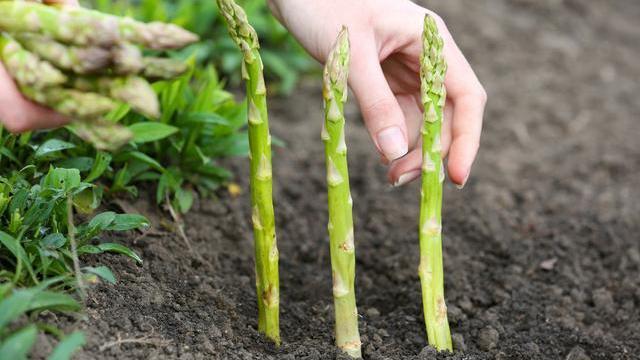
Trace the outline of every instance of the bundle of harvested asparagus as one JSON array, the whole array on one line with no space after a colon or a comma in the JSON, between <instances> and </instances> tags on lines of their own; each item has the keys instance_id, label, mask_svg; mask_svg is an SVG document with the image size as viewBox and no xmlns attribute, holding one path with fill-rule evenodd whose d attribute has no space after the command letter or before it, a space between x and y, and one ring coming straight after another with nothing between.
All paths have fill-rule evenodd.
<instances>
[{"instance_id":1,"label":"bundle of harvested asparagus","mask_svg":"<svg viewBox=\"0 0 640 360\"><path fill-rule=\"evenodd\" d=\"M127 142L132 134L125 128L104 120L104 116L123 103L129 105L131 109L149 118L157 118L160 114L160 106L156 95L149 81L175 78L187 71L187 65L180 61L169 58L143 56L141 47L159 51L178 49L198 40L197 36L175 25L156 22L144 23L129 18L110 15L79 7L49 6L35 2L13 1L0 1L0 59L25 96L38 103L51 108L77 122L76 133L99 148L113 149Z\"/></svg>"}]
</instances>

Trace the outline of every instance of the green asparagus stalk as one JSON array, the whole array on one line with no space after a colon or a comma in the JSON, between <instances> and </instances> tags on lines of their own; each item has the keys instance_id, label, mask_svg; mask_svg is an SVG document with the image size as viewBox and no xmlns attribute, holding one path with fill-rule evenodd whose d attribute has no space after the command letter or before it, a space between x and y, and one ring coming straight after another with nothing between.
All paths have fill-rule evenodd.
<instances>
[{"instance_id":1,"label":"green asparagus stalk","mask_svg":"<svg viewBox=\"0 0 640 360\"><path fill-rule=\"evenodd\" d=\"M444 175L444 170L441 155L441 130L446 91L444 85L444 80L447 67L443 53L443 41L439 34L435 20L427 14L424 21L423 46L420 71L421 79L421 94L424 108L423 142L422 146L423 154L420 222L420 260L419 273L422 290L424 316L429 344L439 350L453 350L444 295L444 276L443 272L441 211Z\"/></svg>"},{"instance_id":2,"label":"green asparagus stalk","mask_svg":"<svg viewBox=\"0 0 640 360\"><path fill-rule=\"evenodd\" d=\"M113 151L118 149L132 139L133 134L128 128L116 123L101 119L95 119L97 120L85 121L78 121L74 122L68 126L75 134L84 140L92 144L96 149L100 150Z\"/></svg>"},{"instance_id":3,"label":"green asparagus stalk","mask_svg":"<svg viewBox=\"0 0 640 360\"><path fill-rule=\"evenodd\" d=\"M36 102L52 109L63 115L75 120L89 120L96 119L105 115L116 108L117 104L111 99L95 93L85 93L77 90L54 87L56 88L37 89L26 86L21 86L20 89L23 95Z\"/></svg>"},{"instance_id":4,"label":"green asparagus stalk","mask_svg":"<svg viewBox=\"0 0 640 360\"><path fill-rule=\"evenodd\" d=\"M324 69L324 82L323 93L325 109L325 119L322 136L324 142L327 171L330 249L331 261L332 266L336 345L353 358L361 358L361 344L358 326L358 316L355 295L355 262L354 229L352 215L352 202L350 190L344 127L345 121L343 110L348 91L347 87L350 53L348 30L343 27L329 56Z\"/></svg>"},{"instance_id":5,"label":"green asparagus stalk","mask_svg":"<svg viewBox=\"0 0 640 360\"><path fill-rule=\"evenodd\" d=\"M120 75L128 75L139 74L144 69L145 65L141 50L136 46L128 43L124 43L110 48L113 73Z\"/></svg>"},{"instance_id":6,"label":"green asparagus stalk","mask_svg":"<svg viewBox=\"0 0 640 360\"><path fill-rule=\"evenodd\" d=\"M106 69L110 65L111 59L111 55L109 51L103 48L94 46L86 47L80 47L65 45L40 35L23 33L21 34L15 34L14 38L22 44L24 48L28 50L54 65L60 69L73 72L77 74L91 74Z\"/></svg>"},{"instance_id":7,"label":"green asparagus stalk","mask_svg":"<svg viewBox=\"0 0 640 360\"><path fill-rule=\"evenodd\" d=\"M99 77L78 77L71 80L71 87L84 92L95 92L130 105L133 110L150 118L157 119L160 115L160 108L157 96L149 82L143 78L135 76L119 77L110 77L103 76Z\"/></svg>"},{"instance_id":8,"label":"green asparagus stalk","mask_svg":"<svg viewBox=\"0 0 640 360\"><path fill-rule=\"evenodd\" d=\"M276 239L272 191L271 138L269 131L263 65L259 52L259 44L257 34L248 22L245 11L232 0L217 0L218 7L226 21L230 35L244 55L242 74L247 84L248 115L251 168L250 175L255 247L256 277L259 317L259 330L278 345L280 341L279 326L279 295L278 252Z\"/></svg>"},{"instance_id":9,"label":"green asparagus stalk","mask_svg":"<svg viewBox=\"0 0 640 360\"><path fill-rule=\"evenodd\" d=\"M0 59L5 64L6 69L19 85L29 87L36 89L42 89L61 85L67 80L65 75L60 71L47 62L42 60L34 54L26 50L16 41L8 35L0 33Z\"/></svg>"},{"instance_id":10,"label":"green asparagus stalk","mask_svg":"<svg viewBox=\"0 0 640 360\"><path fill-rule=\"evenodd\" d=\"M146 78L156 80L168 80L177 78L187 72L188 67L184 62L177 60L168 58L148 57L143 58L144 67L141 74Z\"/></svg>"},{"instance_id":11,"label":"green asparagus stalk","mask_svg":"<svg viewBox=\"0 0 640 360\"><path fill-rule=\"evenodd\" d=\"M18 33L26 32L37 33L53 38L64 43L82 46L98 46L109 47L121 42L130 42L152 49L161 50L181 48L198 40L198 36L175 25L157 22L143 23L127 17L118 17L79 7L53 7L31 2L1 1L0 6L0 30Z\"/></svg>"}]
</instances>

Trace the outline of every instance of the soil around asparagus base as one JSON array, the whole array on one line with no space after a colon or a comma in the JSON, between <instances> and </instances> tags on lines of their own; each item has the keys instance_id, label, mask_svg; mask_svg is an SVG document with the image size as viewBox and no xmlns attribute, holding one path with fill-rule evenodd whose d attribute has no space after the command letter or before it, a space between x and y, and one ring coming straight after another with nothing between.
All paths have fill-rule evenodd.
<instances>
[{"instance_id":1,"label":"soil around asparagus base","mask_svg":"<svg viewBox=\"0 0 640 360\"><path fill-rule=\"evenodd\" d=\"M358 122L354 106L346 110L351 121L348 136L357 239L357 292L364 359L635 359L640 357L640 189L637 182L640 169L638 81L640 45L636 40L640 5L634 0L621 0L612 4L572 1L554 2L494 0L487 1L440 1L432 4L447 20L490 94L481 153L469 185L462 192L445 185L444 240L446 297L456 353L435 355L426 345L418 281L417 184L405 189L389 189L365 129ZM331 286L326 219L325 177L320 132L322 119L319 82L272 104L274 135L286 140L289 148L274 150L275 199L281 258L282 347L278 350L257 332L248 183L241 182L245 194L234 200L221 191L219 201L199 202L187 219L187 233L198 256L191 255L176 235L117 238L139 252L145 261L141 268L122 256L101 256L120 280L117 285L98 285L89 294L85 320L45 315L67 329L81 328L88 334L88 344L75 359L334 359ZM132 205L161 221L152 211L152 197ZM246 159L231 160L234 169L245 176ZM35 359L49 349L50 338L42 338Z\"/></svg>"}]
</instances>

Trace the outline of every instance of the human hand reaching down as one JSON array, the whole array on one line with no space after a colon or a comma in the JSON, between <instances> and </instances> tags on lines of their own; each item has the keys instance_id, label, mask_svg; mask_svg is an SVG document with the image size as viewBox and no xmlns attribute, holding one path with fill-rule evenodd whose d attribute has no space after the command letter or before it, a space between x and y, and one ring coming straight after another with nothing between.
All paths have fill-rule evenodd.
<instances>
[{"instance_id":1,"label":"human hand reaching down","mask_svg":"<svg viewBox=\"0 0 640 360\"><path fill-rule=\"evenodd\" d=\"M487 95L471 67L451 36L444 22L438 15L407 0L270 0L269 4L274 14L312 56L321 62L325 61L336 36L343 25L348 26L352 48L349 84L357 99L363 115L365 124L384 162L389 165L388 178L393 185L400 186L412 181L420 176L422 159L420 137L423 111L420 96L419 60L422 47L421 35L425 13L434 16L445 43L444 51L448 67L445 83L448 95L444 111L444 121L441 133L443 154L448 160L448 174L453 183L463 187L469 177L472 165L478 150L483 116Z\"/></svg>"},{"instance_id":2,"label":"human hand reaching down","mask_svg":"<svg viewBox=\"0 0 640 360\"><path fill-rule=\"evenodd\" d=\"M37 129L50 128L55 128L63 125L69 120L61 115L49 109L34 103L27 99L22 95L14 82L3 66L2 62L0 62L0 123L9 131L16 133ZM44 2L53 5L78 6L78 0L50 0Z\"/></svg>"}]
</instances>

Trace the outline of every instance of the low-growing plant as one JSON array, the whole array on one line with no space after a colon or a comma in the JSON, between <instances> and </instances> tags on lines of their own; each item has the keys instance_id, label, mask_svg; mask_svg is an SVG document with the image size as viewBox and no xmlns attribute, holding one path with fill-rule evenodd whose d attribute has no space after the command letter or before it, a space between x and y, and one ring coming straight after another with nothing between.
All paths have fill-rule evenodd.
<instances>
[{"instance_id":1,"label":"low-growing plant","mask_svg":"<svg viewBox=\"0 0 640 360\"><path fill-rule=\"evenodd\" d=\"M25 315L34 315L44 310L59 311L78 311L81 305L67 293L76 290L83 291L83 283L94 283L99 280L115 283L115 276L107 266L81 266L77 256L85 254L98 254L106 252L121 253L141 263L141 258L132 250L120 243L99 241L97 237L105 231L124 231L148 227L148 222L143 216L132 214L118 214L108 211L92 217L76 227L73 214L94 210L101 204L94 185L81 180L79 169L51 168L45 173L40 173L35 165L11 172L8 177L0 177L0 273L0 354L9 359L23 359L31 348L39 331L45 330L57 336L60 342L50 358L64 359L85 341L82 333L73 333L67 336L53 327L32 321L19 328L11 326Z\"/></svg>"}]
</instances>

